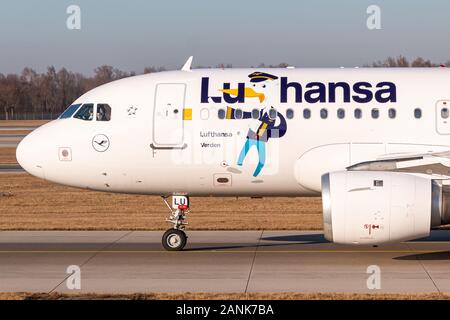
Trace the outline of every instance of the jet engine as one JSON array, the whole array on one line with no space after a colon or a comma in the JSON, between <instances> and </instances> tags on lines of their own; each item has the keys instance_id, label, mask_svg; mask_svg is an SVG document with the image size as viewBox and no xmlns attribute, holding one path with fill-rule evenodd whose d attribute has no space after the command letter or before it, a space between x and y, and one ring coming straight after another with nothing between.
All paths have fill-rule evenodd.
<instances>
[{"instance_id":1,"label":"jet engine","mask_svg":"<svg viewBox=\"0 0 450 320\"><path fill-rule=\"evenodd\" d=\"M432 179L427 176L398 172L376 171L338 171L322 175L322 194L324 233L327 240L337 243L348 244L377 244L415 239L428 236L432 227L450 223L450 186L443 185L441 181Z\"/></svg>"}]
</instances>

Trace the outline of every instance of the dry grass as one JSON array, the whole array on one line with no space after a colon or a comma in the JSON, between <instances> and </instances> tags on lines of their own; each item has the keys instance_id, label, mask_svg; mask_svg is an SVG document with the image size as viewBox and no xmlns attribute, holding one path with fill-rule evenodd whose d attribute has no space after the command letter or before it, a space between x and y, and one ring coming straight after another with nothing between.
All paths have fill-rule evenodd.
<instances>
[{"instance_id":1,"label":"dry grass","mask_svg":"<svg viewBox=\"0 0 450 320\"><path fill-rule=\"evenodd\" d=\"M56 185L26 174L0 174L0 230L165 230L169 226L165 221L168 210L160 198L156 196L129 195L95 192ZM189 217L189 230L300 230L322 230L321 198L270 198L258 199L244 198L196 197L191 199L192 212Z\"/></svg>"},{"instance_id":2,"label":"dry grass","mask_svg":"<svg viewBox=\"0 0 450 320\"><path fill-rule=\"evenodd\" d=\"M0 300L24 300L28 299L37 300L41 299L46 300L71 299L105 299L138 300L450 300L450 293L410 294L358 294L336 293L241 293L187 293L145 293L123 294L93 294L89 293L85 294L37 293L0 293Z\"/></svg>"},{"instance_id":3,"label":"dry grass","mask_svg":"<svg viewBox=\"0 0 450 320\"><path fill-rule=\"evenodd\" d=\"M17 126L40 126L50 121L47 120L0 120L0 127Z\"/></svg>"},{"instance_id":4,"label":"dry grass","mask_svg":"<svg viewBox=\"0 0 450 320\"><path fill-rule=\"evenodd\" d=\"M0 148L0 164L10 164L17 163L16 156L16 148L14 147L6 147L4 148Z\"/></svg>"}]
</instances>

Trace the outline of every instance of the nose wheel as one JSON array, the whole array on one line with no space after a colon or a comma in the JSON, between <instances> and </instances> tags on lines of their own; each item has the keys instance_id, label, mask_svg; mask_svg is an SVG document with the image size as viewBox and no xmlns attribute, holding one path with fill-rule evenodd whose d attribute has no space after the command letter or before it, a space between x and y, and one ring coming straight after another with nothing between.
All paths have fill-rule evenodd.
<instances>
[{"instance_id":1,"label":"nose wheel","mask_svg":"<svg viewBox=\"0 0 450 320\"><path fill-rule=\"evenodd\" d=\"M162 238L162 244L164 248L168 251L178 251L182 250L185 246L187 242L187 237L184 231L175 229L168 229L164 234Z\"/></svg>"},{"instance_id":2,"label":"nose wheel","mask_svg":"<svg viewBox=\"0 0 450 320\"><path fill-rule=\"evenodd\" d=\"M186 221L189 210L189 198L186 196L172 196L172 206L170 206L167 200L167 197L162 197L164 202L170 210L170 214L166 221L174 225L173 227L167 230L163 235L162 240L162 244L165 250L172 251L178 251L182 250L185 246L187 242L187 237L185 231L185 227L188 223Z\"/></svg>"}]
</instances>

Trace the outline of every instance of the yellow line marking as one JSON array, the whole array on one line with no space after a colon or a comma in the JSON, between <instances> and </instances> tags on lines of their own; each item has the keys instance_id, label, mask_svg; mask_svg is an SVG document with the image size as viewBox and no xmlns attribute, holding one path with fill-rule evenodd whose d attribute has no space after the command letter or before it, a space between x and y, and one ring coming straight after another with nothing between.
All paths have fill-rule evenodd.
<instances>
[{"instance_id":1,"label":"yellow line marking","mask_svg":"<svg viewBox=\"0 0 450 320\"><path fill-rule=\"evenodd\" d=\"M81 250L32 250L6 250L0 251L0 253L178 253L182 252L189 253L255 253L255 250L204 250L188 249L183 251L173 252L162 250L93 250L89 251ZM413 250L256 250L257 253L429 253L450 252L446 250Z\"/></svg>"},{"instance_id":2,"label":"yellow line marking","mask_svg":"<svg viewBox=\"0 0 450 320\"><path fill-rule=\"evenodd\" d=\"M407 242L400 242L403 244L420 244L424 243L433 244L449 244L450 242L450 241L409 241Z\"/></svg>"}]
</instances>

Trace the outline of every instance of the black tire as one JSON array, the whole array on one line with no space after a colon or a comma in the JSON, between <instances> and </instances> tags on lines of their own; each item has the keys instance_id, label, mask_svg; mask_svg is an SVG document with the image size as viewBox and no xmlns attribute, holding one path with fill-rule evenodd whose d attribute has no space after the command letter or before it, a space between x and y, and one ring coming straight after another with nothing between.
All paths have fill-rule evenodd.
<instances>
[{"instance_id":1,"label":"black tire","mask_svg":"<svg viewBox=\"0 0 450 320\"><path fill-rule=\"evenodd\" d=\"M182 250L185 246L187 242L187 237L184 231L179 230L175 229L168 229L164 234L162 238L162 244L164 248L168 251L178 251Z\"/></svg>"}]
</instances>

